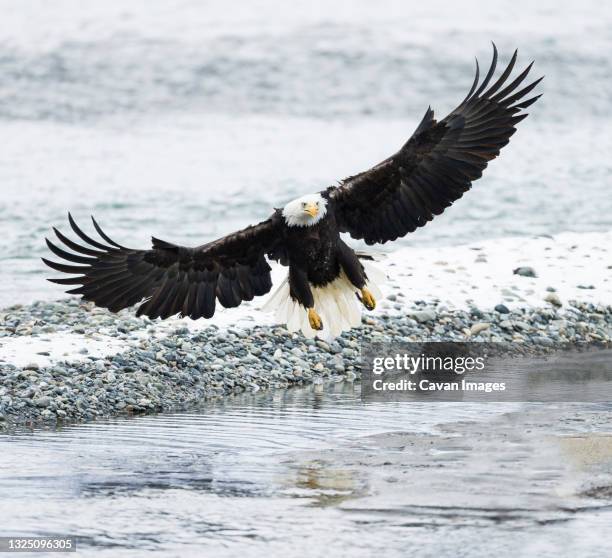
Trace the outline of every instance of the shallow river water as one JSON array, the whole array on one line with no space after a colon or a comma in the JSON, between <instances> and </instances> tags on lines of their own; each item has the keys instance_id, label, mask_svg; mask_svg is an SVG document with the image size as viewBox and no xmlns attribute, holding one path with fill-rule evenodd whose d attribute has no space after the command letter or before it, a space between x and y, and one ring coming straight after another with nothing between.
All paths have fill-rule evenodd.
<instances>
[{"instance_id":1,"label":"shallow river water","mask_svg":"<svg viewBox=\"0 0 612 558\"><path fill-rule=\"evenodd\" d=\"M612 439L606 431L610 405L408 403L362 404L358 387L350 382L231 398L190 413L121 419L46 430L23 431L0 437L0 485L3 535L36 535L65 534L78 537L78 555L139 556L150 550L165 556L370 556L383 551L385 556L425 555L486 557L493 554L520 556L604 556L612 550L609 532L612 516L609 500L612 483Z\"/></svg>"}]
</instances>

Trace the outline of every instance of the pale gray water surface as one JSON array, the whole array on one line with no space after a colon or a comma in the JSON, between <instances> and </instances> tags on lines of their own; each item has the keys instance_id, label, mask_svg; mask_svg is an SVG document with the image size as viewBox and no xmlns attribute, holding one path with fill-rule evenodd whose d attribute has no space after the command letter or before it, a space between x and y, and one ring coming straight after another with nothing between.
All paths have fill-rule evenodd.
<instances>
[{"instance_id":1,"label":"pale gray water surface","mask_svg":"<svg viewBox=\"0 0 612 558\"><path fill-rule=\"evenodd\" d=\"M491 55L490 40L497 41L503 62L519 47L521 68L535 58L534 77L547 74L539 90L545 93L504 152L466 197L425 228L398 243L406 245L462 243L504 236L609 229L612 224L612 134L612 60L612 4L598 1L517 0L498 2L432 0L418 3L396 0L341 2L316 1L300 4L263 0L233 4L222 1L169 0L92 2L23 0L18 3L0 0L0 191L0 307L44 297L57 297L61 290L42 281L48 274L38 258L47 252L43 239L52 224L65 226L68 208L83 222L92 213L125 246L148 247L150 234L193 246L269 216L269 211L301 193L319 190L384 159L402 145L430 104L441 117L460 102L472 82L475 54L485 67Z\"/></svg>"},{"instance_id":2,"label":"pale gray water surface","mask_svg":"<svg viewBox=\"0 0 612 558\"><path fill-rule=\"evenodd\" d=\"M607 429L609 405L361 403L357 385L342 383L229 399L188 414L152 416L70 426L53 431L35 430L0 437L1 533L16 535L66 534L79 537L79 555L142 556L149 550L164 556L372 556L376 551L388 556L591 556L606 556L612 551L610 538L612 469L612 440Z\"/></svg>"}]
</instances>

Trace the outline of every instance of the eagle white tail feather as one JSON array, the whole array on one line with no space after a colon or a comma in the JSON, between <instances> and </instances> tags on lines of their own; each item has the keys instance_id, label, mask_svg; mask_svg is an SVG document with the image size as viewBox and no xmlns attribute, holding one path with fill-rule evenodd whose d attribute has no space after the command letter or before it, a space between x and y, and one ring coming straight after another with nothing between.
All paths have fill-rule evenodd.
<instances>
[{"instance_id":1,"label":"eagle white tail feather","mask_svg":"<svg viewBox=\"0 0 612 558\"><path fill-rule=\"evenodd\" d=\"M332 282L323 287L311 287L314 300L314 308L321 318L323 325L323 329L319 331L313 329L310 325L306 309L291 298L288 277L286 277L276 290L262 307L264 312L274 312L276 320L280 323L285 323L290 332L301 331L305 337L310 338L319 337L323 339L332 339L338 336L344 331L361 325L361 304L356 295L360 291L349 280L342 270L340 276ZM366 286L375 298L383 297L378 285L384 283L386 278L384 273L369 262L361 261L368 278Z\"/></svg>"}]
</instances>

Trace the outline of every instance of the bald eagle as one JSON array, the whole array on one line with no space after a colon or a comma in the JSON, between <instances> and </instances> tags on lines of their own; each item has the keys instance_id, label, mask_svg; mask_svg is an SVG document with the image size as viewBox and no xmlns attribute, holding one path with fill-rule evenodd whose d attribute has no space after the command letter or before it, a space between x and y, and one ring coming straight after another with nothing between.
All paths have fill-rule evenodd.
<instances>
[{"instance_id":1,"label":"bald eagle","mask_svg":"<svg viewBox=\"0 0 612 558\"><path fill-rule=\"evenodd\" d=\"M115 312L140 302L136 314L165 319L178 314L193 319L210 318L215 314L216 301L227 308L269 293L272 287L269 259L288 267L288 275L264 308L276 311L277 318L286 323L290 331L301 331L308 337L324 334L334 336L361 322L360 302L369 310L375 309L379 278L375 268L356 253L340 236L345 233L370 245L392 241L426 224L464 194L515 132L515 125L528 115L521 111L534 103L540 95L526 98L542 78L526 86L521 86L533 63L508 83L517 58L516 50L500 77L489 86L496 68L498 53L493 43L493 59L484 80L480 84L478 60L475 79L467 96L448 116L437 122L429 107L416 130L399 151L372 168L343 180L338 185L291 201L260 223L197 247L186 247L154 238L149 250L126 248L111 239L92 217L93 225L102 240L92 238L81 229L69 214L70 227L84 243L77 243L54 228L55 236L74 252L69 252L46 239L49 250L70 264L42 259L49 267L74 276L50 279L53 283L78 286L66 291Z\"/></svg>"}]
</instances>

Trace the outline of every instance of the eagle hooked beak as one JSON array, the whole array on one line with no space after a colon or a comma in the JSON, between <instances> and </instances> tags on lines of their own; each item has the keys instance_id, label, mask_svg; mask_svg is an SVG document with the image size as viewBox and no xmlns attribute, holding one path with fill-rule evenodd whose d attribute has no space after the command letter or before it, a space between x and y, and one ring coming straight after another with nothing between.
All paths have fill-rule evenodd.
<instances>
[{"instance_id":1,"label":"eagle hooked beak","mask_svg":"<svg viewBox=\"0 0 612 558\"><path fill-rule=\"evenodd\" d=\"M310 203L312 204L307 204L304 208L304 212L308 214L309 216L313 218L317 216L319 210L316 204Z\"/></svg>"}]
</instances>

